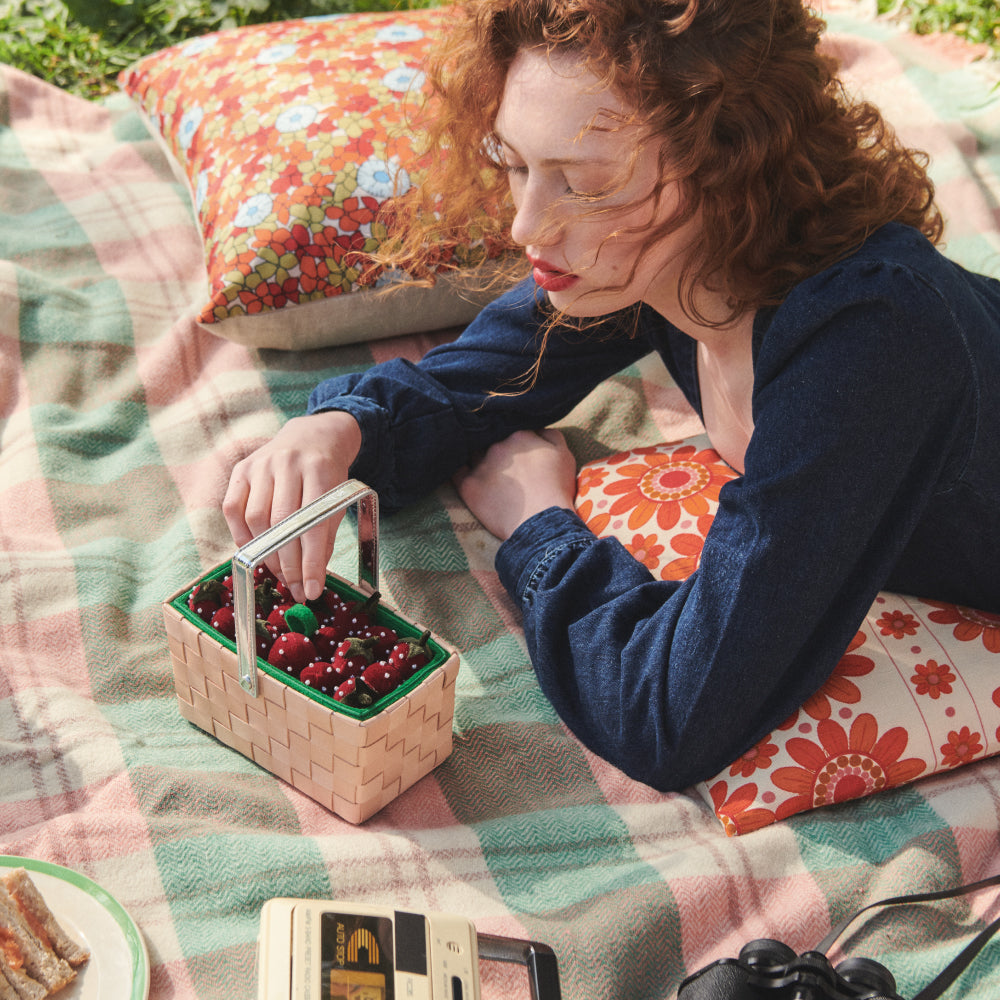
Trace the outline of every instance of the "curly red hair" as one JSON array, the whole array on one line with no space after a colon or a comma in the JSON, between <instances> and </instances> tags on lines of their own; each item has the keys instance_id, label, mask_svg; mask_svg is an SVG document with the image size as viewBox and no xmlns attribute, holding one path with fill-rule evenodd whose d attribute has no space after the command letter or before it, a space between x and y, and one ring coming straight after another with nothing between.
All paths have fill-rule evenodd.
<instances>
[{"instance_id":1,"label":"curly red hair","mask_svg":"<svg viewBox=\"0 0 1000 1000\"><path fill-rule=\"evenodd\" d=\"M937 243L943 231L924 154L902 146L875 106L850 101L836 76L836 63L818 49L825 23L795 0L466 0L455 6L455 21L444 32L427 70L433 89L419 125L426 136L423 183L394 207L394 237L385 249L385 260L417 277L431 278L447 248L477 239L487 253L511 246L508 230L512 210L506 176L487 155L508 69L518 50L528 47L570 48L633 109L655 137L664 138L662 176L682 184L681 214L648 235L653 241L700 212L702 236L690 259L684 280L684 302L695 315L693 290L700 285L723 291L734 315L780 302L797 283L851 253L878 227L895 220L913 226Z\"/></svg>"}]
</instances>

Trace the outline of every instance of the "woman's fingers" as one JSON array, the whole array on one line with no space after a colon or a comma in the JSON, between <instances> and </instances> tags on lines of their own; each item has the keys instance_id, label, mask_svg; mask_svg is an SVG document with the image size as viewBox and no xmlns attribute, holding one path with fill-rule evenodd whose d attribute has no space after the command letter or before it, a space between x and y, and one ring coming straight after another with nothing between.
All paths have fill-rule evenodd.
<instances>
[{"instance_id":1,"label":"woman's fingers","mask_svg":"<svg viewBox=\"0 0 1000 1000\"><path fill-rule=\"evenodd\" d=\"M360 447L360 431L354 417L339 411L331 411L290 420L273 439L235 465L223 503L223 511L235 544L240 547L344 481ZM296 601L318 597L325 585L326 571L342 515L335 515L282 546L267 562L268 567L287 585Z\"/></svg>"}]
</instances>

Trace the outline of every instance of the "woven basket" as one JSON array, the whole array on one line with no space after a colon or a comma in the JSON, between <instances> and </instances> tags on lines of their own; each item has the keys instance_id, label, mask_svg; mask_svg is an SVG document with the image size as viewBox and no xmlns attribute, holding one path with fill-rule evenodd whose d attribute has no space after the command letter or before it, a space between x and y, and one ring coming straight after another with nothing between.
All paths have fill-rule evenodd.
<instances>
[{"instance_id":1,"label":"woven basket","mask_svg":"<svg viewBox=\"0 0 1000 1000\"><path fill-rule=\"evenodd\" d=\"M353 824L363 822L443 761L451 752L455 686L459 664L457 653L431 634L432 659L418 673L369 708L353 708L311 689L255 656L253 570L271 554L324 519L356 503L358 514L359 581L356 586L331 573L327 585L360 600L378 589L378 503L374 491L353 479L313 502L238 550L231 560L181 589L162 604L181 716ZM190 610L186 601L201 581L233 573L237 630L235 643L223 637ZM426 630L380 603L377 620L408 638L417 638Z\"/></svg>"}]
</instances>

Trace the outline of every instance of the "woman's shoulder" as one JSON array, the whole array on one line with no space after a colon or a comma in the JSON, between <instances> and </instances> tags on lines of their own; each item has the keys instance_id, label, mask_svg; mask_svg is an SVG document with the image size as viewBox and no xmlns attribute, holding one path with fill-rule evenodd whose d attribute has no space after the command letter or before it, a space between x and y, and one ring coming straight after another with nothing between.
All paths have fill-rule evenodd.
<instances>
[{"instance_id":1,"label":"woman's shoulder","mask_svg":"<svg viewBox=\"0 0 1000 1000\"><path fill-rule=\"evenodd\" d=\"M802 296L845 295L851 299L853 287L858 293L870 296L882 289L888 296L905 288L910 295L915 286L922 286L927 293L946 299L957 297L992 297L1000 302L1000 282L991 277L970 272L952 259L918 230L899 223L890 223L873 232L860 246L848 253L839 261L800 283L789 297L790 302Z\"/></svg>"},{"instance_id":2,"label":"woman's shoulder","mask_svg":"<svg viewBox=\"0 0 1000 1000\"><path fill-rule=\"evenodd\" d=\"M760 385L785 377L816 385L832 378L831 368L847 373L854 384L864 381L885 385L892 380L931 383L939 390L965 391L975 372L1000 371L1000 282L966 271L943 254L917 230L893 223L878 230L858 249L816 275L801 282L780 305L760 314L755 328L755 370Z\"/></svg>"},{"instance_id":3,"label":"woman's shoulder","mask_svg":"<svg viewBox=\"0 0 1000 1000\"><path fill-rule=\"evenodd\" d=\"M881 334L888 337L894 327L905 330L914 348L923 329L939 343L945 328L952 328L960 336L974 328L991 325L995 332L1000 311L1000 280L968 271L951 259L915 228L894 223L878 228L863 244L836 263L799 283L778 307L770 311L765 319L766 327L805 337L831 326L848 326L865 316L881 318Z\"/></svg>"}]
</instances>

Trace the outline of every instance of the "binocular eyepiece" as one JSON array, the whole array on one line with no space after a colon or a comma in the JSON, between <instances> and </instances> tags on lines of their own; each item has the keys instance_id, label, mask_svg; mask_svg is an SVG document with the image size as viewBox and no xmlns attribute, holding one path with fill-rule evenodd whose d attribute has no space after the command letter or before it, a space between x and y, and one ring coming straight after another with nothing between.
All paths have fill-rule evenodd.
<instances>
[{"instance_id":1,"label":"binocular eyepiece","mask_svg":"<svg viewBox=\"0 0 1000 1000\"><path fill-rule=\"evenodd\" d=\"M770 939L758 939L747 944L741 949L738 959L722 959L690 977L682 985L677 1000L902 1000L896 992L896 982L888 969L872 959L858 957L846 959L834 967L822 952L808 951L800 955L784 943Z\"/></svg>"},{"instance_id":2,"label":"binocular eyepiece","mask_svg":"<svg viewBox=\"0 0 1000 1000\"><path fill-rule=\"evenodd\" d=\"M891 998L896 996L896 984L892 973L877 961L862 957L846 958L833 969L825 955L818 952L807 952L799 956L786 944L770 939L760 939L749 943L741 949L739 960L749 970L764 976L784 978L793 969L807 969L822 977L832 972L834 984L837 976L847 986L859 988L858 998L882 996Z\"/></svg>"}]
</instances>

